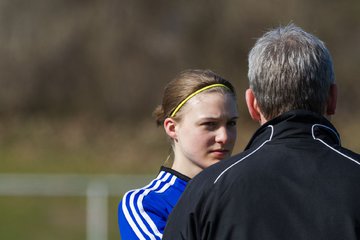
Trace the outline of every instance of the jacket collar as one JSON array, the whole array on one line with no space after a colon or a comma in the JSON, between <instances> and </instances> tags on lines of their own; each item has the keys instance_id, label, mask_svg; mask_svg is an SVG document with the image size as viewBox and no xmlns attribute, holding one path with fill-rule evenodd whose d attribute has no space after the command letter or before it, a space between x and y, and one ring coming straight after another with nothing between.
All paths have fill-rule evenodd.
<instances>
[{"instance_id":1,"label":"jacket collar","mask_svg":"<svg viewBox=\"0 0 360 240\"><path fill-rule=\"evenodd\" d=\"M258 147L266 141L270 141L275 139L294 138L307 138L320 139L332 145L340 145L340 137L337 131L333 125L324 117L318 114L311 112L303 110L294 110L285 113L269 121L261 126L255 133L249 142L245 149L246 150L250 148Z\"/></svg>"}]
</instances>

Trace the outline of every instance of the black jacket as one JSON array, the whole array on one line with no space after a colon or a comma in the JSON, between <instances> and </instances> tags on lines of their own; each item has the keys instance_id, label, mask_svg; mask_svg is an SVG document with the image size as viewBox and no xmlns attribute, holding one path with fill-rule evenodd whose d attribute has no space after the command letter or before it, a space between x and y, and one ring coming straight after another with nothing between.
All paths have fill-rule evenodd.
<instances>
[{"instance_id":1,"label":"black jacket","mask_svg":"<svg viewBox=\"0 0 360 240\"><path fill-rule=\"evenodd\" d=\"M341 147L339 135L331 123L321 116L304 111L291 111L270 121L258 129L249 143L244 152L205 169L191 181L170 216L162 238L167 240L188 239L206 239L217 240L221 239L292 240L351 240L360 239L360 158L358 154Z\"/></svg>"}]
</instances>

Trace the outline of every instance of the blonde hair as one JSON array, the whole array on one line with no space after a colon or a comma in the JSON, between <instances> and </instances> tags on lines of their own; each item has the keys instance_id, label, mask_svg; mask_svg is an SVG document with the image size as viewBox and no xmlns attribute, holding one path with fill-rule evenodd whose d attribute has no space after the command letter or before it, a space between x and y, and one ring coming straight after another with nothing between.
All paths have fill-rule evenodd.
<instances>
[{"instance_id":1,"label":"blonde hair","mask_svg":"<svg viewBox=\"0 0 360 240\"><path fill-rule=\"evenodd\" d=\"M182 72L166 85L163 95L162 104L158 105L154 111L153 114L156 120L157 125L161 126L166 118L171 116L176 107L185 99L195 92L201 89L214 84L220 84L226 87L219 86L207 89L206 91L217 91L223 93L231 93L236 99L236 96L233 85L228 81L210 70L189 69ZM171 117L178 120L182 119L181 118L181 108L178 115Z\"/></svg>"}]
</instances>

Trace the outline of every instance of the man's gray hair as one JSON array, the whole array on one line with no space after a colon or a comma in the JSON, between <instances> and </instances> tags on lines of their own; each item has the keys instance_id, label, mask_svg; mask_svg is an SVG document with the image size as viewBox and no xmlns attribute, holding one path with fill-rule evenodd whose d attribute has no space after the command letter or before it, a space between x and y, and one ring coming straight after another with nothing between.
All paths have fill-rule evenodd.
<instances>
[{"instance_id":1,"label":"man's gray hair","mask_svg":"<svg viewBox=\"0 0 360 240\"><path fill-rule=\"evenodd\" d=\"M307 110L321 114L324 114L330 86L335 80L332 59L330 53L321 40L298 27L293 24L283 27L279 27L264 34L256 43L250 52L248 60L249 64L248 76L250 84L262 113L265 118L269 120L283 113L291 110L302 109Z\"/></svg>"}]
</instances>

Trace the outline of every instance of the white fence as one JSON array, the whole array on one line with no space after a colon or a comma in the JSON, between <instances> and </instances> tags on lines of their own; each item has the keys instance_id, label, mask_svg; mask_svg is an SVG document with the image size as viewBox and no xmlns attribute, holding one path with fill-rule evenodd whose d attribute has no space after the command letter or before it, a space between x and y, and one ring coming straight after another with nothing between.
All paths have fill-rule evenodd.
<instances>
[{"instance_id":1,"label":"white fence","mask_svg":"<svg viewBox=\"0 0 360 240\"><path fill-rule=\"evenodd\" d=\"M86 226L87 234L87 240L108 240L108 197L113 196L120 196L130 189L141 187L148 183L153 176L145 175L81 175L47 174L0 174L0 196L51 196L55 197L64 196L84 196L87 200Z\"/></svg>"}]
</instances>

